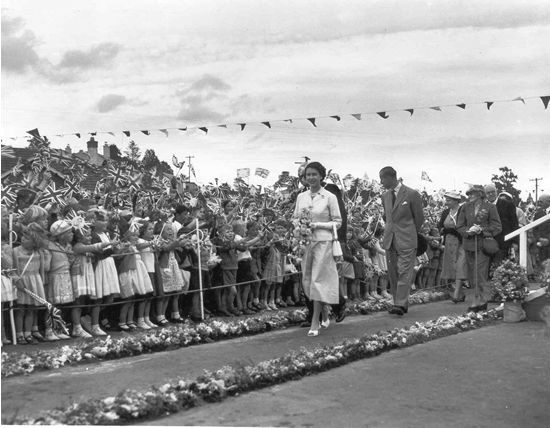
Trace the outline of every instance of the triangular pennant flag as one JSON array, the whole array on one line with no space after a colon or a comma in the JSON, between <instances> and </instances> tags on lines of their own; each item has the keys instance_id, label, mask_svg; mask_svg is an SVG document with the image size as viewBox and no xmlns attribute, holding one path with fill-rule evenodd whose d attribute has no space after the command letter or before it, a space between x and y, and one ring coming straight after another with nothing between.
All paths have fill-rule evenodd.
<instances>
[{"instance_id":1,"label":"triangular pennant flag","mask_svg":"<svg viewBox=\"0 0 550 428\"><path fill-rule=\"evenodd\" d=\"M164 134L165 134L166 137L168 137L169 133L168 135L168 130L166 129L159 129L160 132Z\"/></svg>"},{"instance_id":2,"label":"triangular pennant flag","mask_svg":"<svg viewBox=\"0 0 550 428\"><path fill-rule=\"evenodd\" d=\"M525 100L521 97L518 97L512 100L513 101L520 101L524 104L525 104Z\"/></svg>"},{"instance_id":3,"label":"triangular pennant flag","mask_svg":"<svg viewBox=\"0 0 550 428\"><path fill-rule=\"evenodd\" d=\"M329 116L332 118L336 119L338 121L342 120L341 119L341 117L337 115L333 115L335 116Z\"/></svg>"},{"instance_id":4,"label":"triangular pennant flag","mask_svg":"<svg viewBox=\"0 0 550 428\"><path fill-rule=\"evenodd\" d=\"M130 137L130 131L123 131L123 134L127 136L128 137Z\"/></svg>"},{"instance_id":5,"label":"triangular pennant flag","mask_svg":"<svg viewBox=\"0 0 550 428\"><path fill-rule=\"evenodd\" d=\"M550 100L550 96L542 96L540 97L542 101L545 108L546 110L547 108Z\"/></svg>"},{"instance_id":6,"label":"triangular pennant flag","mask_svg":"<svg viewBox=\"0 0 550 428\"><path fill-rule=\"evenodd\" d=\"M80 133L76 133L73 135L75 135L79 138L81 138L81 134Z\"/></svg>"},{"instance_id":7,"label":"triangular pennant flag","mask_svg":"<svg viewBox=\"0 0 550 428\"><path fill-rule=\"evenodd\" d=\"M307 118L308 121L311 122L314 127L317 127L316 122L315 124L316 118Z\"/></svg>"},{"instance_id":8,"label":"triangular pennant flag","mask_svg":"<svg viewBox=\"0 0 550 428\"><path fill-rule=\"evenodd\" d=\"M431 107L429 108L437 111L441 111L441 108L438 106L433 106L435 107Z\"/></svg>"},{"instance_id":9,"label":"triangular pennant flag","mask_svg":"<svg viewBox=\"0 0 550 428\"><path fill-rule=\"evenodd\" d=\"M361 114L351 114L351 116L358 120L361 120Z\"/></svg>"},{"instance_id":10,"label":"triangular pennant flag","mask_svg":"<svg viewBox=\"0 0 550 428\"><path fill-rule=\"evenodd\" d=\"M287 119L283 121L286 122L293 123L293 120L291 119Z\"/></svg>"},{"instance_id":11,"label":"triangular pennant flag","mask_svg":"<svg viewBox=\"0 0 550 428\"><path fill-rule=\"evenodd\" d=\"M219 127L223 128L227 128L227 125L226 124L222 124L220 125L216 125Z\"/></svg>"},{"instance_id":12,"label":"triangular pennant flag","mask_svg":"<svg viewBox=\"0 0 550 428\"><path fill-rule=\"evenodd\" d=\"M241 131L243 131L246 125L246 123L239 123L239 125L241 129Z\"/></svg>"},{"instance_id":13,"label":"triangular pennant flag","mask_svg":"<svg viewBox=\"0 0 550 428\"><path fill-rule=\"evenodd\" d=\"M26 132L36 138L41 138L41 137L37 128L34 129Z\"/></svg>"},{"instance_id":14,"label":"triangular pennant flag","mask_svg":"<svg viewBox=\"0 0 550 428\"><path fill-rule=\"evenodd\" d=\"M141 132L146 135L150 135L150 131L148 130L142 130Z\"/></svg>"},{"instance_id":15,"label":"triangular pennant flag","mask_svg":"<svg viewBox=\"0 0 550 428\"><path fill-rule=\"evenodd\" d=\"M107 133L113 136L115 136L115 133L113 132L109 132Z\"/></svg>"},{"instance_id":16,"label":"triangular pennant flag","mask_svg":"<svg viewBox=\"0 0 550 428\"><path fill-rule=\"evenodd\" d=\"M197 128L206 133L207 135L208 131L208 128L206 127L201 127Z\"/></svg>"},{"instance_id":17,"label":"triangular pennant flag","mask_svg":"<svg viewBox=\"0 0 550 428\"><path fill-rule=\"evenodd\" d=\"M465 109L466 108L466 104L462 103L460 104L456 104L456 106L462 109Z\"/></svg>"},{"instance_id":18,"label":"triangular pennant flag","mask_svg":"<svg viewBox=\"0 0 550 428\"><path fill-rule=\"evenodd\" d=\"M187 127L183 127L185 128L178 128L178 130L183 131L187 131Z\"/></svg>"},{"instance_id":19,"label":"triangular pennant flag","mask_svg":"<svg viewBox=\"0 0 550 428\"><path fill-rule=\"evenodd\" d=\"M487 106L487 109L490 110L490 108L493 104L495 102L485 102Z\"/></svg>"},{"instance_id":20,"label":"triangular pennant flag","mask_svg":"<svg viewBox=\"0 0 550 428\"><path fill-rule=\"evenodd\" d=\"M271 126L270 122L262 122L262 124L263 124L269 128L271 128Z\"/></svg>"},{"instance_id":21,"label":"triangular pennant flag","mask_svg":"<svg viewBox=\"0 0 550 428\"><path fill-rule=\"evenodd\" d=\"M89 134L92 136L96 136L97 134L97 132L90 132Z\"/></svg>"},{"instance_id":22,"label":"triangular pennant flag","mask_svg":"<svg viewBox=\"0 0 550 428\"><path fill-rule=\"evenodd\" d=\"M414 109L406 109L405 111L409 112L410 114L410 116L412 116L414 112Z\"/></svg>"},{"instance_id":23,"label":"triangular pennant flag","mask_svg":"<svg viewBox=\"0 0 550 428\"><path fill-rule=\"evenodd\" d=\"M377 112L378 115L384 119L387 119L389 117L386 112Z\"/></svg>"}]
</instances>

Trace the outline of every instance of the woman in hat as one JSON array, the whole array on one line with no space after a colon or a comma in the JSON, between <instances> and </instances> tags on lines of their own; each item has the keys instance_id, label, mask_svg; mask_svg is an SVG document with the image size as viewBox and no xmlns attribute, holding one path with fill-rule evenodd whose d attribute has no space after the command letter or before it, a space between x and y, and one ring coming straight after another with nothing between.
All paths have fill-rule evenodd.
<instances>
[{"instance_id":1,"label":"woman in hat","mask_svg":"<svg viewBox=\"0 0 550 428\"><path fill-rule=\"evenodd\" d=\"M486 200L483 185L474 185L467 192L468 200L458 212L457 229L461 235L466 256L467 275L470 284L474 286L473 300L469 310L476 312L487 309L487 303L490 292L487 281L490 261L490 256L483 251L483 238L497 236L502 230L501 222L495 205Z\"/></svg>"},{"instance_id":2,"label":"woman in hat","mask_svg":"<svg viewBox=\"0 0 550 428\"><path fill-rule=\"evenodd\" d=\"M446 208L442 214L438 225L440 232L444 239L444 246L441 279L444 283L455 282L455 287L452 299L453 303L463 302L465 299L465 295L462 290L462 283L466 278L465 253L462 244L462 237L457 229L458 215L461 205L461 195L455 191L449 191L444 194Z\"/></svg>"},{"instance_id":3,"label":"woman in hat","mask_svg":"<svg viewBox=\"0 0 550 428\"><path fill-rule=\"evenodd\" d=\"M309 190L299 194L297 198L293 219L301 219L304 215L311 220L310 225L312 232L311 240L306 249L302 262L303 289L306 295L313 303L312 323L307 336L318 336L320 327L319 318L321 314L323 303L332 304L339 304L339 284L337 267L332 253L333 229L341 226L342 220L336 196L322 187L320 182L326 177L326 170L323 165L318 162L312 162L307 165L305 172L305 178L309 186ZM323 326L327 327L329 322L328 315L323 312Z\"/></svg>"}]
</instances>

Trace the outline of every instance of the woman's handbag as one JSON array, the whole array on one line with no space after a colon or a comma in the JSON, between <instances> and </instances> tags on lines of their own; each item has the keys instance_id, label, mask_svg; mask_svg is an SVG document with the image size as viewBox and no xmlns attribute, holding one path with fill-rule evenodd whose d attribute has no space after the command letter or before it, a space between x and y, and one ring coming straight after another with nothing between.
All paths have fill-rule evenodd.
<instances>
[{"instance_id":1,"label":"woman's handbag","mask_svg":"<svg viewBox=\"0 0 550 428\"><path fill-rule=\"evenodd\" d=\"M496 254L499 250L499 246L497 241L492 237L486 237L484 238L483 239L482 246L483 252L487 255L492 255Z\"/></svg>"},{"instance_id":2,"label":"woman's handbag","mask_svg":"<svg viewBox=\"0 0 550 428\"><path fill-rule=\"evenodd\" d=\"M333 223L333 239L332 244L333 242L332 249L333 257L337 258L339 257L343 257L343 253L340 242L338 240L336 225L337 224Z\"/></svg>"}]
</instances>

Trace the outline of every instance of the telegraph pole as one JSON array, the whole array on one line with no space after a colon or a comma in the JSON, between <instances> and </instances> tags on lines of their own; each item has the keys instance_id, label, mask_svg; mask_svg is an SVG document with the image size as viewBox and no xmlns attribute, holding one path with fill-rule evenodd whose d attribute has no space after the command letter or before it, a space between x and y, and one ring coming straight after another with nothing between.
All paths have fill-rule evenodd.
<instances>
[{"instance_id":1,"label":"telegraph pole","mask_svg":"<svg viewBox=\"0 0 550 428\"><path fill-rule=\"evenodd\" d=\"M191 159L195 157L193 156L186 156L186 157L188 160L188 182L191 182Z\"/></svg>"},{"instance_id":2,"label":"telegraph pole","mask_svg":"<svg viewBox=\"0 0 550 428\"><path fill-rule=\"evenodd\" d=\"M529 181L534 181L535 183L535 205L537 204L538 200L538 195L539 181L541 181L544 179L542 178L535 178L533 179L529 179Z\"/></svg>"}]
</instances>

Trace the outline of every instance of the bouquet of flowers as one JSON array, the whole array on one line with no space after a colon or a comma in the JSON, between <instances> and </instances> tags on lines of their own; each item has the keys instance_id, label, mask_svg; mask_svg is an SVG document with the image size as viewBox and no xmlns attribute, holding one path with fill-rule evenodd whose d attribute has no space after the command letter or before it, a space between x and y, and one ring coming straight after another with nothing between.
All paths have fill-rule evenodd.
<instances>
[{"instance_id":1,"label":"bouquet of flowers","mask_svg":"<svg viewBox=\"0 0 550 428\"><path fill-rule=\"evenodd\" d=\"M505 260L502 264L495 269L491 285L496 296L503 302L523 301L528 292L527 286L528 282L527 274L525 269L515 262L511 260Z\"/></svg>"},{"instance_id":2,"label":"bouquet of flowers","mask_svg":"<svg viewBox=\"0 0 550 428\"><path fill-rule=\"evenodd\" d=\"M538 278L542 284L542 288L548 286L548 293L550 293L550 259L549 259L542 263L542 271L539 273Z\"/></svg>"},{"instance_id":3,"label":"bouquet of flowers","mask_svg":"<svg viewBox=\"0 0 550 428\"><path fill-rule=\"evenodd\" d=\"M310 242L312 237L312 231L310 227L312 218L311 211L305 208L300 212L300 217L296 220L294 220L294 230L293 230L291 243L292 247L292 253L297 257L302 257L305 251L305 249Z\"/></svg>"}]
</instances>

